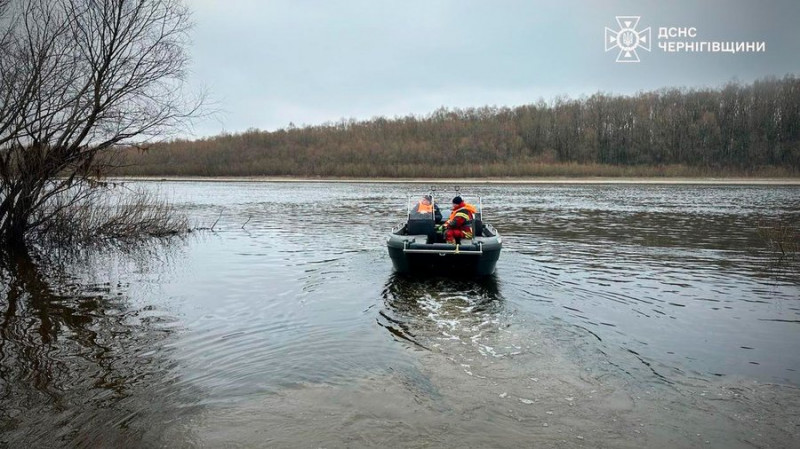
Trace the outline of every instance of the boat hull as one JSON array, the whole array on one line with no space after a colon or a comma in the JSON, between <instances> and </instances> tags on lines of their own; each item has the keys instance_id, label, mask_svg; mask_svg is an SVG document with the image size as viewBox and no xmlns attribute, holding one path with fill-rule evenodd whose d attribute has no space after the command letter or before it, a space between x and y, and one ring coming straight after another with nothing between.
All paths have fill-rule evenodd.
<instances>
[{"instance_id":1,"label":"boat hull","mask_svg":"<svg viewBox=\"0 0 800 449\"><path fill-rule=\"evenodd\" d=\"M393 234L389 238L387 244L390 257L396 271L403 273L435 273L484 276L493 273L502 248L502 239L498 236L476 238L458 246L444 243L426 244L426 236L413 236Z\"/></svg>"}]
</instances>

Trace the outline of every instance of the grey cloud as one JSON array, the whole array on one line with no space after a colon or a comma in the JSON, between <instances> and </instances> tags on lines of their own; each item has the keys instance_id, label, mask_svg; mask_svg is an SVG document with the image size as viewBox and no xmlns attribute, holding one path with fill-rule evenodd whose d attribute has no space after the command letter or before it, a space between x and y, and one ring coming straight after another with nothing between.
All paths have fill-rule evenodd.
<instances>
[{"instance_id":1,"label":"grey cloud","mask_svg":"<svg viewBox=\"0 0 800 449\"><path fill-rule=\"evenodd\" d=\"M190 2L195 14L193 83L207 85L225 113L219 118L198 123L197 134L206 135L255 127L269 130L285 126L290 122L311 124L348 117L364 118L427 113L440 106L520 105L561 94L576 96L599 91L625 93L671 86L717 86L735 78L745 82L759 77L799 72L800 32L794 23L800 15L800 4L792 1L755 2L747 1L684 1L662 2L624 1L597 2L457 1L432 2L428 1L381 2L367 1L314 2L308 1L201 1ZM603 28L615 26L614 15L642 15L641 26L652 26L654 41L658 26L696 26L702 39L767 41L768 51L762 54L715 55L711 54L666 55L657 51L643 52L640 64L618 64L603 49Z\"/></svg>"}]
</instances>

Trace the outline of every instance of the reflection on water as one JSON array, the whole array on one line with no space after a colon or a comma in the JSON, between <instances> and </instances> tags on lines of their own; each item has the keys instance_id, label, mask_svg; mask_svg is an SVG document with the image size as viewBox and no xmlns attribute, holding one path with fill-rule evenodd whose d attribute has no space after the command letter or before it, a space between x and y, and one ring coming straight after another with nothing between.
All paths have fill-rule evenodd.
<instances>
[{"instance_id":1,"label":"reflection on water","mask_svg":"<svg viewBox=\"0 0 800 449\"><path fill-rule=\"evenodd\" d=\"M128 446L143 441L158 441L165 427L158 425L165 420L177 421L181 415L174 402L162 400L174 375L168 351L163 351L163 343L169 340L175 329L175 319L153 305L132 305L127 295L129 286L120 279L113 280L98 270L114 270L118 262L103 260L86 261L84 254L61 261L34 261L26 253L5 257L0 271L3 282L0 325L0 447L4 442L25 441L43 447L69 447ZM133 261L132 266L143 266Z\"/></svg>"}]
</instances>

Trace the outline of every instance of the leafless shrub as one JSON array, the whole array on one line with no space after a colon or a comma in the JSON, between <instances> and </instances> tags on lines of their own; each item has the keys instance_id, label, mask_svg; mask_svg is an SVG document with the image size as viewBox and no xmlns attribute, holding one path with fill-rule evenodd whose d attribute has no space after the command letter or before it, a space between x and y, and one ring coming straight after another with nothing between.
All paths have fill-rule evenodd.
<instances>
[{"instance_id":1,"label":"leafless shrub","mask_svg":"<svg viewBox=\"0 0 800 449\"><path fill-rule=\"evenodd\" d=\"M89 189L75 202L76 192L54 197L39 213L49 215L46 224L38 229L36 235L37 241L52 245L80 245L110 242L130 243L149 238L163 238L183 234L189 231L187 218L175 211L173 205L155 192L143 189L131 190L118 186L113 187Z\"/></svg>"}]
</instances>

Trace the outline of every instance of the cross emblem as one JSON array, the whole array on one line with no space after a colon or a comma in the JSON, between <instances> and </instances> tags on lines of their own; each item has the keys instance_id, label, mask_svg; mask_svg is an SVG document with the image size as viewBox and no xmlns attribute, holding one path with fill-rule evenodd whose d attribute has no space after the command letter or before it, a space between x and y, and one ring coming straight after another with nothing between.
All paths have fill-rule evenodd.
<instances>
[{"instance_id":1,"label":"cross emblem","mask_svg":"<svg viewBox=\"0 0 800 449\"><path fill-rule=\"evenodd\" d=\"M616 20L619 26L619 30L615 30L605 27L605 51L607 52L615 48L620 49L616 61L617 62L641 62L636 49L640 48L647 51L651 51L651 29L648 27L641 31L635 31L641 16L616 16Z\"/></svg>"}]
</instances>

